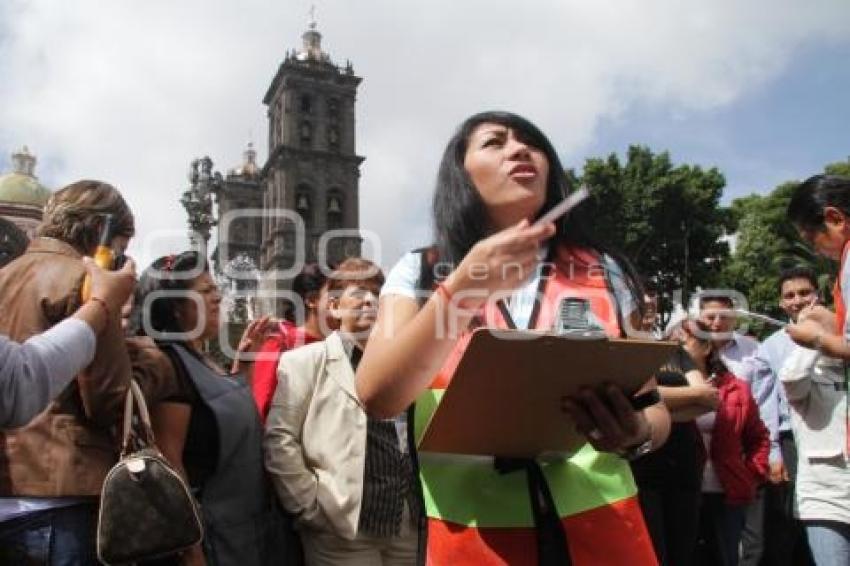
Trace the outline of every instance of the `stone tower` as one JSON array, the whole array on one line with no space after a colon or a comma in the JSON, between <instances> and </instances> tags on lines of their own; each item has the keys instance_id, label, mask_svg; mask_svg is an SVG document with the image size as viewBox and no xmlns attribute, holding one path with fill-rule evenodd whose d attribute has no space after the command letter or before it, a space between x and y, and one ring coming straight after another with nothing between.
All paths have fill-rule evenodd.
<instances>
[{"instance_id":1,"label":"stone tower","mask_svg":"<svg viewBox=\"0 0 850 566\"><path fill-rule=\"evenodd\" d=\"M263 207L266 211L262 223L260 266L265 273L297 267L299 260L312 261L323 260L332 265L349 256L360 255L359 220L359 167L364 158L355 153L355 104L357 88L362 79L356 76L350 62L337 66L322 48L320 35L313 15L303 36L302 48L287 53L263 99L268 108L269 128L268 159L261 173L266 185ZM299 234L292 216L275 214L276 209L295 212L303 220L304 232ZM289 281L264 281L265 290L289 288ZM330 230L344 230L338 233L326 234ZM322 235L329 239L321 246Z\"/></svg>"}]
</instances>

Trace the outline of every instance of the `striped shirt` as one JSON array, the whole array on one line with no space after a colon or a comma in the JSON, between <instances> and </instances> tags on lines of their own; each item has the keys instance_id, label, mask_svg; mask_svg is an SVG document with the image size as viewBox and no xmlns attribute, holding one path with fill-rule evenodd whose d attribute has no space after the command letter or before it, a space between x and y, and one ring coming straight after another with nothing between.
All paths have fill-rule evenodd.
<instances>
[{"instance_id":1,"label":"striped shirt","mask_svg":"<svg viewBox=\"0 0 850 566\"><path fill-rule=\"evenodd\" d=\"M400 422L406 424L406 415L402 414L395 419L378 419L368 418L363 493L358 528L358 533L379 537L400 536L405 503L409 507L411 522L419 516L420 506L419 499L416 494L416 479L410 455L407 449L407 426L399 426ZM362 356L362 350L348 337L341 333L353 369L356 370Z\"/></svg>"}]
</instances>

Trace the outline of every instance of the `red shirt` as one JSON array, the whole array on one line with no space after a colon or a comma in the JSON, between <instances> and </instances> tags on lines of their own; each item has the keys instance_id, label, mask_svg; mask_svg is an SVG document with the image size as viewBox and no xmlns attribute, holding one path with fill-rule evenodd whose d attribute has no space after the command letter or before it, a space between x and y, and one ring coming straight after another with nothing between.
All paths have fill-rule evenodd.
<instances>
[{"instance_id":1,"label":"red shirt","mask_svg":"<svg viewBox=\"0 0 850 566\"><path fill-rule=\"evenodd\" d=\"M278 362L282 353L306 344L320 341L322 337L316 337L306 332L303 327L297 327L289 321L284 321L279 324L278 332L270 335L260 348L254 367L252 388L252 392L263 423L265 423L277 385L277 378L276 374Z\"/></svg>"},{"instance_id":2,"label":"red shirt","mask_svg":"<svg viewBox=\"0 0 850 566\"><path fill-rule=\"evenodd\" d=\"M710 457L716 473L724 490L727 502L731 504L743 504L754 500L756 488L766 480L768 469L768 456L770 448L769 434L759 415L758 407L750 392L749 385L728 372L723 372L718 378L717 386L720 398L713 431L710 452Z\"/></svg>"}]
</instances>

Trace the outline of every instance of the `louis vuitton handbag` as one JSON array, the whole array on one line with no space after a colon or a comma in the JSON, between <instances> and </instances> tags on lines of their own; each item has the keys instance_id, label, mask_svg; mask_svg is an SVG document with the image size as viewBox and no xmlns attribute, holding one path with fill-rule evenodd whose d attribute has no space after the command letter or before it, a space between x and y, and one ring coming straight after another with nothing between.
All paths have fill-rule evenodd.
<instances>
[{"instance_id":1,"label":"louis vuitton handbag","mask_svg":"<svg viewBox=\"0 0 850 566\"><path fill-rule=\"evenodd\" d=\"M149 415L141 390L135 380L131 380L125 405L121 459L107 474L102 488L97 530L97 557L105 564L124 564L166 556L186 549L200 542L203 532L198 508L187 484L165 459L156 446ZM139 417L135 427L133 416L137 410Z\"/></svg>"}]
</instances>

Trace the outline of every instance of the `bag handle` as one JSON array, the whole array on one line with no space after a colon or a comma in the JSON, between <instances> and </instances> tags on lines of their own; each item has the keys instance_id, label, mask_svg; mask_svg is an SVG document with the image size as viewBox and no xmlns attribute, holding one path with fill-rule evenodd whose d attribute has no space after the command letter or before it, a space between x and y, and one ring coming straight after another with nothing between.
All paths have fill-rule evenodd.
<instances>
[{"instance_id":1,"label":"bag handle","mask_svg":"<svg viewBox=\"0 0 850 566\"><path fill-rule=\"evenodd\" d=\"M134 404L138 411L140 419L142 435L139 439L142 443L144 447L151 447L155 445L155 438L151 423L148 409L141 389L135 379L131 379L125 401L122 444L121 453L122 457L128 455L131 450L130 443L130 438L133 431L132 420L134 409Z\"/></svg>"}]
</instances>

